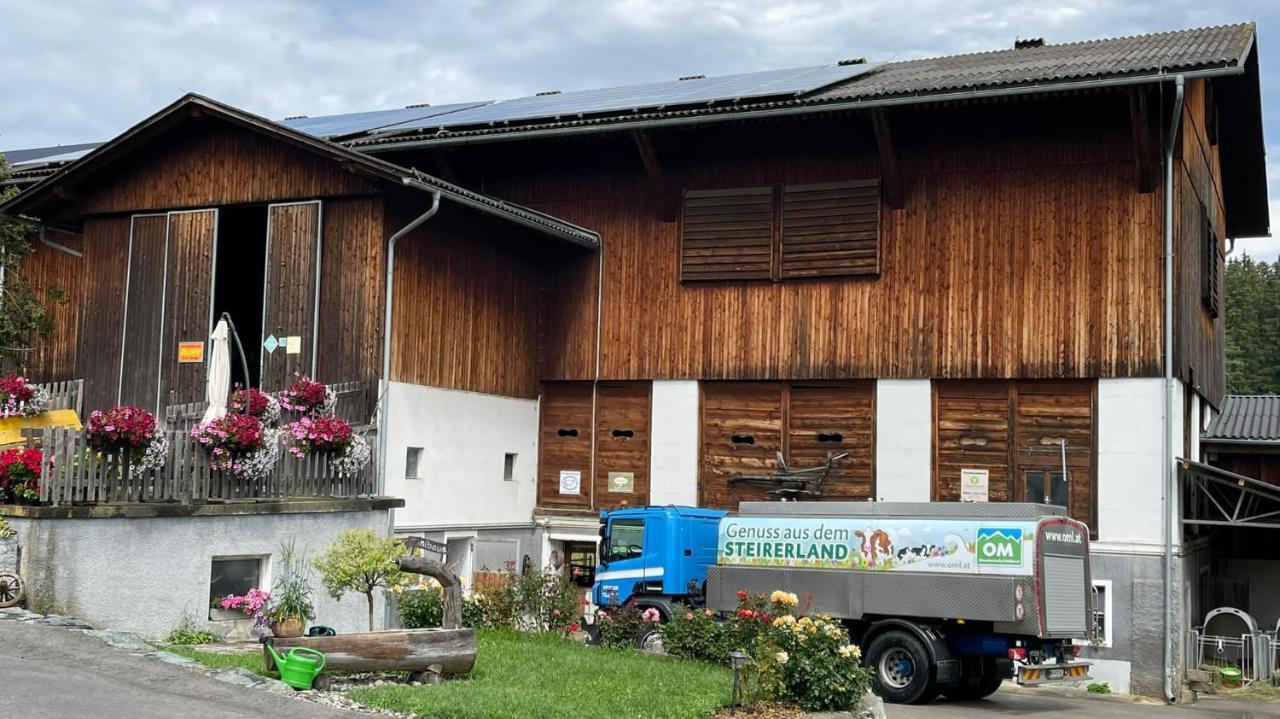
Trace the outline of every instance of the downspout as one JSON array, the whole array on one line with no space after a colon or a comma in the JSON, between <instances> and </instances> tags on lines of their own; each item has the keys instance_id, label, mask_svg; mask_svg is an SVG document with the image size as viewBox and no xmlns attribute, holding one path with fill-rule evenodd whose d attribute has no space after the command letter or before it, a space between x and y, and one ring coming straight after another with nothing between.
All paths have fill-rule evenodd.
<instances>
[{"instance_id":1,"label":"downspout","mask_svg":"<svg viewBox=\"0 0 1280 719\"><path fill-rule=\"evenodd\" d=\"M394 274L394 250L398 241L433 217L439 209L441 194L439 190L431 190L432 200L430 208L391 236L388 241L387 248L383 333L383 361L379 408L379 457L378 494L384 493L386 485L387 458L389 427L389 392L391 365L391 344L393 284ZM401 179L405 186L417 186L414 178L408 177Z\"/></svg>"},{"instance_id":2,"label":"downspout","mask_svg":"<svg viewBox=\"0 0 1280 719\"><path fill-rule=\"evenodd\" d=\"M1174 386L1173 347L1173 282L1174 152L1178 137L1184 98L1184 75L1175 76L1175 94L1171 123L1165 148L1164 229L1164 361L1163 466L1163 534L1164 610L1163 614L1164 650L1164 692L1166 700L1175 702L1174 679L1175 671L1173 625L1173 538L1174 524L1172 514L1176 507L1176 468L1173 459L1172 417Z\"/></svg>"}]
</instances>

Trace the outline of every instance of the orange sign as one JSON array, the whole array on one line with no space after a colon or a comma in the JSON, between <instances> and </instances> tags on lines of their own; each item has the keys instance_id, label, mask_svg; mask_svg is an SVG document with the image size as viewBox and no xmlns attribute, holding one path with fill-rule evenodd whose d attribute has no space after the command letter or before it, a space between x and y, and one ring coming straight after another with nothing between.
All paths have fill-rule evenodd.
<instances>
[{"instance_id":1,"label":"orange sign","mask_svg":"<svg viewBox=\"0 0 1280 719\"><path fill-rule=\"evenodd\" d=\"M204 343L198 341L194 342L179 342L178 349L178 363L202 363L204 359Z\"/></svg>"}]
</instances>

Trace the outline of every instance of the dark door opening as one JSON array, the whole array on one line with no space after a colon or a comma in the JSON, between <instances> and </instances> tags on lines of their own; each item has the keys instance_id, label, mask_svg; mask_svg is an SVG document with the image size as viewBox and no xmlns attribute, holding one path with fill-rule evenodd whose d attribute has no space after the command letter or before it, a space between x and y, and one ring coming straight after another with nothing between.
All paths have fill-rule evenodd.
<instances>
[{"instance_id":1,"label":"dark door opening","mask_svg":"<svg viewBox=\"0 0 1280 719\"><path fill-rule=\"evenodd\" d=\"M260 385L260 358L262 350L263 300L267 223L267 207L263 206L221 207L218 223L213 304L215 324L224 311L229 314L244 348L251 386ZM233 384L244 384L243 372L233 340L231 350Z\"/></svg>"}]
</instances>

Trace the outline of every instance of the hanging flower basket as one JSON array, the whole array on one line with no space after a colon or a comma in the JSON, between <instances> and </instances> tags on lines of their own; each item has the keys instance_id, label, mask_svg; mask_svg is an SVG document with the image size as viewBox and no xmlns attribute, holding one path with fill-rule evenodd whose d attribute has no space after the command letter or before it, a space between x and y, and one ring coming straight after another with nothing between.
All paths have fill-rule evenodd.
<instances>
[{"instance_id":1,"label":"hanging flower basket","mask_svg":"<svg viewBox=\"0 0 1280 719\"><path fill-rule=\"evenodd\" d=\"M341 476L352 476L358 474L370 461L372 454L371 446L363 435L355 435L343 451L332 459L329 466L331 470Z\"/></svg>"},{"instance_id":2,"label":"hanging flower basket","mask_svg":"<svg viewBox=\"0 0 1280 719\"><path fill-rule=\"evenodd\" d=\"M330 386L307 377L299 377L290 387L280 393L280 405L286 410L304 415L331 414L336 403L336 397Z\"/></svg>"},{"instance_id":3,"label":"hanging flower basket","mask_svg":"<svg viewBox=\"0 0 1280 719\"><path fill-rule=\"evenodd\" d=\"M39 500L39 478L43 455L39 449L29 449L13 448L0 453L0 504L36 504Z\"/></svg>"},{"instance_id":4,"label":"hanging flower basket","mask_svg":"<svg viewBox=\"0 0 1280 719\"><path fill-rule=\"evenodd\" d=\"M50 398L48 391L42 387L29 383L26 378L16 374L10 374L0 377L0 418L16 417L20 416L31 417L49 410Z\"/></svg>"},{"instance_id":5,"label":"hanging flower basket","mask_svg":"<svg viewBox=\"0 0 1280 719\"><path fill-rule=\"evenodd\" d=\"M343 418L322 416L305 416L285 426L285 431L288 452L300 460L312 454L322 454L330 456L330 468L341 475L350 475L358 473L372 457L368 441L362 436L355 434L353 428Z\"/></svg>"},{"instance_id":6,"label":"hanging flower basket","mask_svg":"<svg viewBox=\"0 0 1280 719\"><path fill-rule=\"evenodd\" d=\"M210 459L211 467L218 471L227 472L241 479L258 479L269 475L274 469L280 457L280 431L265 427L259 419L250 414L238 414L232 413L206 423L200 423L194 426L191 432L192 438L200 444Z\"/></svg>"},{"instance_id":7,"label":"hanging flower basket","mask_svg":"<svg viewBox=\"0 0 1280 719\"><path fill-rule=\"evenodd\" d=\"M274 397L255 388L243 389L238 387L231 395L229 405L231 413L247 413L258 418L263 425L274 426L279 420L281 416L281 402Z\"/></svg>"},{"instance_id":8,"label":"hanging flower basket","mask_svg":"<svg viewBox=\"0 0 1280 719\"><path fill-rule=\"evenodd\" d=\"M133 406L118 406L105 411L95 411L91 413L86 433L89 446L99 452L127 454L134 470L147 471L161 467L164 463L169 444L167 436L158 424L154 415L147 411Z\"/></svg>"}]
</instances>

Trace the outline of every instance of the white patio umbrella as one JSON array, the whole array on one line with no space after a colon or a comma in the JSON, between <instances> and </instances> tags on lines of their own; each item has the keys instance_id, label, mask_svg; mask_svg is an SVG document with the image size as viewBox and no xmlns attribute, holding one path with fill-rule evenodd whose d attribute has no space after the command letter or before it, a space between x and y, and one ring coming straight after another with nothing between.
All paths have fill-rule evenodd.
<instances>
[{"instance_id":1,"label":"white patio umbrella","mask_svg":"<svg viewBox=\"0 0 1280 719\"><path fill-rule=\"evenodd\" d=\"M208 407L201 421L206 422L225 416L227 408L231 377L231 364L228 337L228 327L225 319L220 319L211 336L210 356L208 360L206 384L206 398Z\"/></svg>"}]
</instances>

